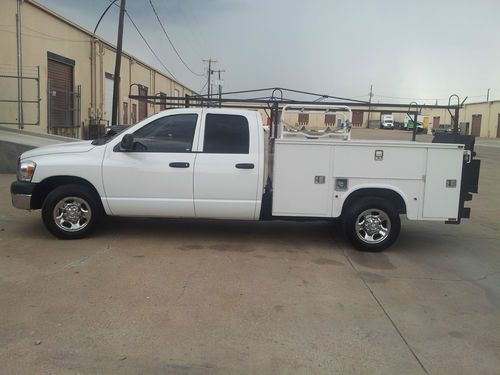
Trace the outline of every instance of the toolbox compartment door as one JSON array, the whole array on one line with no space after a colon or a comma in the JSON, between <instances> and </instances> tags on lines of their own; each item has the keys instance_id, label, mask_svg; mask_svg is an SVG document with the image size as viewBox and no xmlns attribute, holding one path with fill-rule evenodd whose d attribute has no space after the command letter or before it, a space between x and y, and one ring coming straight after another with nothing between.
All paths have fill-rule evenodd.
<instances>
[{"instance_id":1,"label":"toolbox compartment door","mask_svg":"<svg viewBox=\"0 0 500 375\"><path fill-rule=\"evenodd\" d=\"M445 220L452 219L458 219L459 215L460 193L462 171L463 149L428 148L427 167L425 181L423 212L423 219L441 219Z\"/></svg>"},{"instance_id":2,"label":"toolbox compartment door","mask_svg":"<svg viewBox=\"0 0 500 375\"><path fill-rule=\"evenodd\" d=\"M274 216L327 217L331 215L332 185L331 173L332 147L328 145L286 144L276 142L275 147L272 212Z\"/></svg>"}]
</instances>

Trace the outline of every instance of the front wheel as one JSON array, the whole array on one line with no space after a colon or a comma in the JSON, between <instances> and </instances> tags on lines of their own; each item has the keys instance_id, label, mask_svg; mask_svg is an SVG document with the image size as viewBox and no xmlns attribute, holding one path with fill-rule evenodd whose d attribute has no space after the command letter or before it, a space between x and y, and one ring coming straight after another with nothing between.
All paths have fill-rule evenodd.
<instances>
[{"instance_id":1,"label":"front wheel","mask_svg":"<svg viewBox=\"0 0 500 375\"><path fill-rule=\"evenodd\" d=\"M62 239L76 239L85 237L94 227L101 213L100 207L94 193L89 189L84 186L73 184L67 185L59 186L48 194L44 201L42 209L42 219L47 229L55 236Z\"/></svg>"},{"instance_id":2,"label":"front wheel","mask_svg":"<svg viewBox=\"0 0 500 375\"><path fill-rule=\"evenodd\" d=\"M343 227L345 235L349 240L358 250L368 252L376 252L384 250L393 244L396 240L399 234L401 225L399 215L394 207L390 202L383 198L375 197L371 198L362 198L356 202L347 207L343 215Z\"/></svg>"}]
</instances>

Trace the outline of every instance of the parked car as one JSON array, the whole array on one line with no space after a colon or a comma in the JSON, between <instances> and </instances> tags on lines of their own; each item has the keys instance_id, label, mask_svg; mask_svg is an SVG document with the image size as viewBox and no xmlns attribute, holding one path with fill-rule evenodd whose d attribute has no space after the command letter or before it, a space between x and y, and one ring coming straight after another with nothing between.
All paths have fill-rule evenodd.
<instances>
[{"instance_id":1,"label":"parked car","mask_svg":"<svg viewBox=\"0 0 500 375\"><path fill-rule=\"evenodd\" d=\"M432 133L433 135L438 134L443 134L450 133L453 131L453 127L452 125L444 124L440 124L438 128L434 128L432 129Z\"/></svg>"}]
</instances>

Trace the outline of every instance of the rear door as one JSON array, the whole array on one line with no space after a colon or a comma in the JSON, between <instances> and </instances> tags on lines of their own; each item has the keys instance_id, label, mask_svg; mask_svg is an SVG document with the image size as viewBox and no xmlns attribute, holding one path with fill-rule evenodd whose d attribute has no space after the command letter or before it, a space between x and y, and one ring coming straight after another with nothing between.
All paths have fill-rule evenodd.
<instances>
[{"instance_id":1,"label":"rear door","mask_svg":"<svg viewBox=\"0 0 500 375\"><path fill-rule=\"evenodd\" d=\"M258 217L257 204L261 198L258 191L259 171L259 154L258 131L256 125L256 115L250 112L243 115L237 112L231 113L222 113L216 110L205 110L200 135L200 145L195 164L194 175L194 203L196 217L209 218L254 219Z\"/></svg>"}]
</instances>

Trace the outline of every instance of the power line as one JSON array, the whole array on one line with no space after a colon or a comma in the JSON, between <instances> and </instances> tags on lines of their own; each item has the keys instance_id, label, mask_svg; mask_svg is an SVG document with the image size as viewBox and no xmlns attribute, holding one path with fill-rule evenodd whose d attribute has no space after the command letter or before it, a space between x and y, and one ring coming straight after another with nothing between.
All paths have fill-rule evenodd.
<instances>
[{"instance_id":1,"label":"power line","mask_svg":"<svg viewBox=\"0 0 500 375\"><path fill-rule=\"evenodd\" d=\"M173 79L178 80L175 76L167 67L159 57L148 42L147 41L134 21L126 9L125 13L132 24L144 42L147 46L150 51L166 71L171 75ZM120 6L117 4L113 4L118 7ZM108 1L112 2L112 0Z\"/></svg>"},{"instance_id":2,"label":"power line","mask_svg":"<svg viewBox=\"0 0 500 375\"><path fill-rule=\"evenodd\" d=\"M200 95L201 94L206 86L207 86L208 82L209 81L205 81L204 85L203 86L199 91Z\"/></svg>"},{"instance_id":3,"label":"power line","mask_svg":"<svg viewBox=\"0 0 500 375\"><path fill-rule=\"evenodd\" d=\"M133 25L151 52L163 67L176 81L177 79L173 73L169 70L149 44L141 32L138 27L132 19L128 12L125 10L126 15Z\"/></svg>"},{"instance_id":4,"label":"power line","mask_svg":"<svg viewBox=\"0 0 500 375\"><path fill-rule=\"evenodd\" d=\"M197 73L191 69L183 59L177 49L174 45L163 24L159 17L159 16L153 4L152 0L149 0L150 5L165 35L174 51L180 60L187 69L193 74L197 76L203 77L205 75Z\"/></svg>"}]
</instances>

